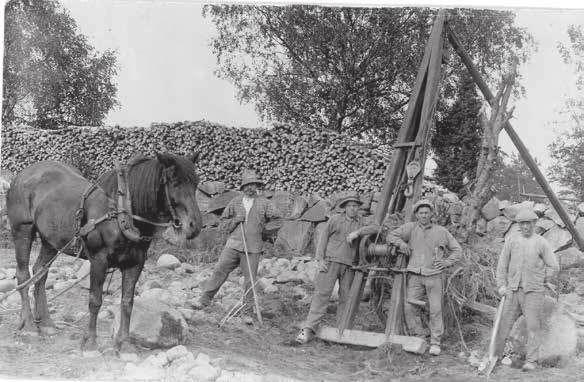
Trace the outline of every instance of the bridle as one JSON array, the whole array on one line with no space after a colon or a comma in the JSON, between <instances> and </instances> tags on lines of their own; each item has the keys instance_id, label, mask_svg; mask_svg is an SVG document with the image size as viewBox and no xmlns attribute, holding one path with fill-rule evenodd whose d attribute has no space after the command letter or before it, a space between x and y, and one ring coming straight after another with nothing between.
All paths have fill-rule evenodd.
<instances>
[{"instance_id":1,"label":"bridle","mask_svg":"<svg viewBox=\"0 0 584 382\"><path fill-rule=\"evenodd\" d=\"M76 237L85 237L101 222L115 218L117 219L118 225L123 234L128 240L136 242L141 241L151 241L153 237L142 235L133 223L133 219L157 227L173 227L177 229L182 227L175 208L171 200L169 185L172 180L171 175L172 168L164 168L162 171L162 178L166 203L171 216L171 221L164 223L156 222L132 213L131 198L129 187L127 180L127 167L123 167L118 163L116 163L117 187L117 202L115 211L109 211L101 217L97 219L91 219L82 227L81 222L85 215L85 202L89 195L98 188L97 184L93 183L89 185L82 195L80 205L75 214L75 221L74 225Z\"/></svg>"}]
</instances>

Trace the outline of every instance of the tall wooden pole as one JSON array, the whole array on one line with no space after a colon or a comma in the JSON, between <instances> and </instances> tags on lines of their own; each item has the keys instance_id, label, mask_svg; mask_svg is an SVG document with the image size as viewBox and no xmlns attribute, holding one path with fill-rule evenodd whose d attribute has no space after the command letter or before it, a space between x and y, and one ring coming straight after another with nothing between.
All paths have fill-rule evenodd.
<instances>
[{"instance_id":1,"label":"tall wooden pole","mask_svg":"<svg viewBox=\"0 0 584 382\"><path fill-rule=\"evenodd\" d=\"M564 208L555 194L526 147L521 140L509 122L507 120L504 127L512 141L518 150L525 163L529 168L551 203L573 237L580 250L584 250L584 240L575 227ZM446 24L449 41L469 71L475 82L488 102L493 106L494 100L494 96L473 63L471 59L462 47L458 38L454 31Z\"/></svg>"}]
</instances>

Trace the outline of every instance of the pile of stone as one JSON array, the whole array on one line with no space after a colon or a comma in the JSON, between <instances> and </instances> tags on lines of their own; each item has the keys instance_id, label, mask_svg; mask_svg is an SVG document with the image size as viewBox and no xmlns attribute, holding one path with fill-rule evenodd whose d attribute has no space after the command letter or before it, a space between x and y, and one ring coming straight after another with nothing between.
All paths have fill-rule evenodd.
<instances>
[{"instance_id":1,"label":"pile of stone","mask_svg":"<svg viewBox=\"0 0 584 382\"><path fill-rule=\"evenodd\" d=\"M513 220L518 211L522 208L530 208L540 217L536 223L536 232L546 238L559 259L562 269L584 265L584 254L576 247L572 236L553 207L546 204L529 201L514 204L505 200L501 201L494 197L482 208L482 217L477 226L481 233L487 233L493 237L502 240L507 237L518 233L518 225ZM580 234L584 236L584 202L575 209L566 208L571 220L575 225Z\"/></svg>"}]
</instances>

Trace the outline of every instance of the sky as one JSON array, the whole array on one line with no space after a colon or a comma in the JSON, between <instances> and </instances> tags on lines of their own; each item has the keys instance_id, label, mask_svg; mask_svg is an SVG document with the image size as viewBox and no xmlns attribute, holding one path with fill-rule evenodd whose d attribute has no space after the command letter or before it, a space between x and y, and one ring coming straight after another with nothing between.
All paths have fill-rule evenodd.
<instances>
[{"instance_id":1,"label":"sky","mask_svg":"<svg viewBox=\"0 0 584 382\"><path fill-rule=\"evenodd\" d=\"M235 88L229 81L215 77L216 60L209 44L216 32L212 23L201 15L202 4L194 1L118 0L60 0L78 23L79 29L98 50L117 49L120 68L117 79L120 107L107 116L106 125L146 126L153 122L168 122L203 119L228 125L253 128L264 125L259 119L252 105L238 103ZM529 150L546 168L551 164L547 147L556 135L570 127L566 124L553 124L563 118L559 113L566 96L575 92L572 69L562 62L557 49L557 42L567 42L566 28L571 24L584 24L584 9L567 10L534 8L544 6L574 7L575 3L560 0L543 2L514 0L448 2L428 0L416 3L427 5L456 5L501 7L520 6L524 8L512 8L517 14L517 24L526 28L535 37L538 47L527 64L520 69L524 76L523 84L527 91L526 96L515 103L515 116L511 122ZM499 141L505 152L514 152L514 146L503 132ZM396 5L410 4L414 2L397 0L390 3ZM345 1L339 4L353 4Z\"/></svg>"}]
</instances>

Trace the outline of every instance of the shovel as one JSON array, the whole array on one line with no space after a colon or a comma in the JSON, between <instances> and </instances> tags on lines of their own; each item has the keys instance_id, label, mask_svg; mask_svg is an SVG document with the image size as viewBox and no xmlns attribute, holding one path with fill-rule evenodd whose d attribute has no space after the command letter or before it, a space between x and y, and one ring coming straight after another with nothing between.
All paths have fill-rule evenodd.
<instances>
[{"instance_id":1,"label":"shovel","mask_svg":"<svg viewBox=\"0 0 584 382\"><path fill-rule=\"evenodd\" d=\"M503 295L499 304L495 318L494 324L489 345L487 362L483 370L485 375L488 376L491 374L497 362L498 358L495 353L496 353L495 343L499 328L506 297L507 296Z\"/></svg>"}]
</instances>

